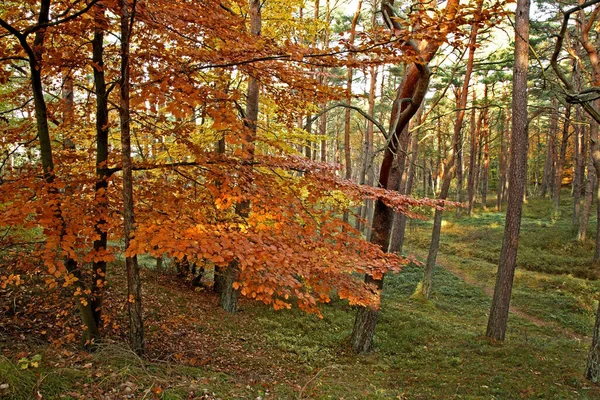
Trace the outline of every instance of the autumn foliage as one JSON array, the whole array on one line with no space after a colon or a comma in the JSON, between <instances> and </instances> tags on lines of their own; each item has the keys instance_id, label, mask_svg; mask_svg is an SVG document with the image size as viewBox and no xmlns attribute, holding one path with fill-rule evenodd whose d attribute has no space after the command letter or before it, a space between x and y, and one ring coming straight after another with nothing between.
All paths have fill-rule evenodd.
<instances>
[{"instance_id":1,"label":"autumn foliage","mask_svg":"<svg viewBox=\"0 0 600 400\"><path fill-rule=\"evenodd\" d=\"M401 38L408 32L392 32L377 28L361 34L360 44L350 45L343 39L327 49L295 41L298 32L317 32L320 20L297 20L283 2L272 1L263 7L264 30L260 37L251 35L246 27L246 2L139 1L132 16L131 99L135 211L137 222L131 246L121 249L122 228L121 177L117 115L119 70L118 33L119 5L112 1L42 1L49 7L49 22L39 23L40 6L37 1L5 2L0 8L3 31L0 40L0 114L2 165L0 180L0 212L1 286L21 284L23 275L38 276L51 287L62 285L84 307L102 293L105 272L93 269L94 262L114 262L118 256L147 254L195 263L210 269L238 261L242 272L234 285L244 295L282 309L295 303L306 311L319 313L318 304L329 302L333 292L353 304L372 305L379 300L375 290L362 282L359 273L377 277L389 271L397 271L408 261L364 240L359 232L339 218L365 199L379 199L395 210L417 217L410 207L444 205L428 199L417 200L387 190L357 185L339 178L337 164L312 161L298 155L298 146L321 138L297 128L297 120L324 102L341 99L342 91L322 84L314 68L410 61L414 58ZM246 124L242 105L248 76L257 77L262 92L254 161L248 162L244 154ZM49 180L40 167L39 127L34 116L48 120L54 168ZM108 93L109 117L107 126L96 127L97 89L91 76L94 70L104 72ZM35 59L42 81L48 113L43 116L33 100L27 62ZM108 161L97 164L97 129L109 128ZM92 60L92 36L99 31L105 33L103 66ZM237 205L250 201L252 209L246 218L235 211ZM109 243L106 248L93 248L101 232L107 232ZM420 22L433 30L438 22L434 16Z\"/></svg>"}]
</instances>

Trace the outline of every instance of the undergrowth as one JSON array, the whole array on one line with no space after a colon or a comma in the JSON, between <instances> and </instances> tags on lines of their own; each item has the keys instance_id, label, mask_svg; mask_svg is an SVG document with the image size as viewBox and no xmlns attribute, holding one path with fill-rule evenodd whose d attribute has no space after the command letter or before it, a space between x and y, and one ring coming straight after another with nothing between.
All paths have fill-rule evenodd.
<instances>
[{"instance_id":1,"label":"undergrowth","mask_svg":"<svg viewBox=\"0 0 600 400\"><path fill-rule=\"evenodd\" d=\"M82 353L74 343L51 345L27 323L27 329L0 320L0 398L13 399L71 399L94 398L117 399L536 399L600 399L600 390L582 378L590 339L578 339L545 325L539 326L526 317L510 314L506 343L492 343L483 337L491 300L485 288L492 288L503 228L503 213L478 211L473 217L456 218L453 212L446 212L439 260L464 276L437 267L430 300L412 296L422 276L421 266L409 265L399 274L386 277L373 354L355 356L347 344L354 320L354 308L337 299L322 309L323 319L294 310L279 311L242 299L239 313L230 315L217 308L215 296L204 290L193 289L173 276L146 270L144 277L145 312L148 354L141 359L126 348L125 286L121 263L111 265L106 308L114 328L95 353ZM579 245L573 241L569 215L549 215L543 201L531 200L526 208L512 304L536 318L550 322L578 335L590 335L600 281L586 258L591 250L589 243ZM428 247L429 223L412 220L407 234L409 251L423 257ZM3 295L1 306L5 309L14 299ZM30 363L39 354L39 363Z\"/></svg>"}]
</instances>

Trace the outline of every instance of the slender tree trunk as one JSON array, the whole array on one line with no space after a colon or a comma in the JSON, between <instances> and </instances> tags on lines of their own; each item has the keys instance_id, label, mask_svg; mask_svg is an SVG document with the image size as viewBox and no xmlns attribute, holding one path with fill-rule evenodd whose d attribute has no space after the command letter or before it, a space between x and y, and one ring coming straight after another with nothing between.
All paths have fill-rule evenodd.
<instances>
[{"instance_id":1,"label":"slender tree trunk","mask_svg":"<svg viewBox=\"0 0 600 400\"><path fill-rule=\"evenodd\" d=\"M468 215L471 216L473 212L475 202L476 184L476 178L479 172L477 166L477 157L480 146L480 135L484 113L483 109L480 113L478 122L475 124L476 117L475 108L476 93L474 90L473 95L473 108L471 118L470 152L469 165L469 173L467 186L468 200Z\"/></svg>"},{"instance_id":2,"label":"slender tree trunk","mask_svg":"<svg viewBox=\"0 0 600 400\"><path fill-rule=\"evenodd\" d=\"M489 175L490 153L489 146L490 136L490 132L489 125L486 112L484 123L484 140L483 155L482 188L482 203L484 210L487 210L487 196L489 188Z\"/></svg>"},{"instance_id":3,"label":"slender tree trunk","mask_svg":"<svg viewBox=\"0 0 600 400\"><path fill-rule=\"evenodd\" d=\"M529 41L529 18L530 0L517 0L517 8L515 12L515 61L513 71L513 94L512 101L513 117L511 142L509 186L508 201L503 242L501 251L494 292L486 334L489 338L500 341L504 341L507 324L514 272L516 264L523 199L526 185L528 136L527 131L527 80Z\"/></svg>"},{"instance_id":4,"label":"slender tree trunk","mask_svg":"<svg viewBox=\"0 0 600 400\"><path fill-rule=\"evenodd\" d=\"M587 234L593 199L593 194L595 179L595 170L591 152L588 156L587 171L583 208L579 225L577 240L580 242L586 242ZM598 136L598 123L592 119L590 127L589 133L585 135L584 142L589 142L591 135Z\"/></svg>"},{"instance_id":5,"label":"slender tree trunk","mask_svg":"<svg viewBox=\"0 0 600 400\"><path fill-rule=\"evenodd\" d=\"M56 199L54 216L60 227L60 239L61 247L66 235L67 227L62 212L62 205L59 192L53 185L56 178L52 145L48 121L48 112L43 89L42 76L45 29L36 30L32 46L27 42L27 37L15 28L7 24L3 24L3 28L7 29L19 42L25 52L29 66L37 132L39 143L39 149L44 181L49 185L48 192ZM98 328L95 321L91 303L87 301L77 301L78 306L85 331L83 335L85 345L91 344L91 338L98 338ZM87 290L80 270L76 260L66 255L65 268L78 280L74 283L83 293ZM42 26L50 22L50 0L41 0L38 20L38 25ZM85 295L80 299L86 299Z\"/></svg>"},{"instance_id":6,"label":"slender tree trunk","mask_svg":"<svg viewBox=\"0 0 600 400\"><path fill-rule=\"evenodd\" d=\"M101 328L104 287L107 264L101 257L107 248L107 232L105 226L107 220L103 217L108 211L108 202L107 193L109 172L108 174L107 165L109 148L108 139L109 132L108 107L108 98L104 70L104 49L103 45L105 24L102 19L103 9L96 10L95 21L96 25L92 42L93 52L93 71L96 99L96 169L95 202L98 218L94 228L97 238L93 243L95 253L100 257L93 262L92 285L92 298L91 303L97 328Z\"/></svg>"},{"instance_id":7,"label":"slender tree trunk","mask_svg":"<svg viewBox=\"0 0 600 400\"><path fill-rule=\"evenodd\" d=\"M559 156L556 169L556 174L554 190L553 203L555 211L558 211L560 204L560 193L562 188L563 172L564 167L566 160L566 153L568 144L570 120L571 106L569 103L566 108L565 114L565 118L563 126L563 131L560 150Z\"/></svg>"},{"instance_id":8,"label":"slender tree trunk","mask_svg":"<svg viewBox=\"0 0 600 400\"><path fill-rule=\"evenodd\" d=\"M582 167L584 158L582 154L583 132L583 128L581 124L575 125L574 140L574 156L575 160L573 169L573 202L572 225L577 227L580 221L581 205L581 194L583 183ZM581 111L578 106L576 109L576 120L581 122Z\"/></svg>"},{"instance_id":9,"label":"slender tree trunk","mask_svg":"<svg viewBox=\"0 0 600 400\"><path fill-rule=\"evenodd\" d=\"M120 101L119 115L120 119L123 181L123 202L124 236L126 256L126 263L128 290L128 301L130 337L130 344L134 352L139 355L144 354L144 335L142 309L142 291L139 267L136 255L127 253L132 238L134 234L134 216L133 183L131 151L130 116L130 80L129 76L130 70L130 50L131 26L134 19L135 10L129 10L129 0L121 0L121 68Z\"/></svg>"},{"instance_id":10,"label":"slender tree trunk","mask_svg":"<svg viewBox=\"0 0 600 400\"><path fill-rule=\"evenodd\" d=\"M555 149L555 140L557 129L557 121L558 117L557 112L557 105L555 101L553 101L553 110L551 118L551 124L550 129L547 135L547 150L542 180L541 197L544 198L548 192L553 193L553 188L552 184L553 180L553 174L552 174L555 155L554 157Z\"/></svg>"},{"instance_id":11,"label":"slender tree trunk","mask_svg":"<svg viewBox=\"0 0 600 400\"><path fill-rule=\"evenodd\" d=\"M507 183L507 171L508 167L507 165L506 156L508 151L507 147L507 143L509 134L510 120L510 110L507 109L504 129L500 137L501 142L500 144L499 167L499 180L497 190L497 202L496 207L498 211L501 211L503 203L505 199L505 194Z\"/></svg>"},{"instance_id":12,"label":"slender tree trunk","mask_svg":"<svg viewBox=\"0 0 600 400\"><path fill-rule=\"evenodd\" d=\"M462 127L459 132L458 141L458 145L456 149L456 189L457 191L456 196L456 200L460 203L464 203L464 164L463 155L464 140L462 131ZM463 211L461 206L456 209L456 215L461 216ZM466 108L466 102L465 105L463 108ZM468 86L466 91L468 92ZM467 112L463 110L463 113ZM458 103L458 97L457 100Z\"/></svg>"},{"instance_id":13,"label":"slender tree trunk","mask_svg":"<svg viewBox=\"0 0 600 400\"><path fill-rule=\"evenodd\" d=\"M244 121L245 128L245 138L242 151L244 160L250 170L255 154L255 146L259 108L259 95L260 91L257 77L251 76L248 81L247 97L246 104L246 117ZM228 266L224 274L224 279L222 283L222 289L220 297L220 306L228 312L233 313L237 311L237 302L239 295L239 288L235 289L233 285L239 278L240 269L238 260L234 260ZM250 0L250 33L255 36L260 36L262 23L261 14L261 5L260 0ZM245 220L249 215L251 205L249 199L240 203L236 207L236 213Z\"/></svg>"},{"instance_id":14,"label":"slender tree trunk","mask_svg":"<svg viewBox=\"0 0 600 400\"><path fill-rule=\"evenodd\" d=\"M411 195L414 180L416 161L418 150L418 130L409 135L411 142L411 146L410 151L405 158L408 158L408 166L404 166L401 170L406 170L405 181L401 186L399 192L402 194ZM407 219L406 215L399 213L395 213L393 226L391 236L390 252L402 253L406 227ZM421 107L417 113L416 118L416 124L420 126L424 107Z\"/></svg>"},{"instance_id":15,"label":"slender tree trunk","mask_svg":"<svg viewBox=\"0 0 600 400\"><path fill-rule=\"evenodd\" d=\"M451 181L456 167L457 157L462 145L461 140L461 133L468 96L468 90L473 69L477 38L477 34L480 26L476 23L472 28L469 43L469 52L464 79L458 103L458 110L457 117L455 122L451 149L447 156L444 166L444 175L442 181L442 186L439 194L438 199L443 200L447 199ZM430 245L422 282L418 290L425 298L429 298L431 293L433 273L438 253L441 231L442 215L443 211L439 209L435 209L434 220ZM483 2L478 0L478 10L481 11Z\"/></svg>"}]
</instances>

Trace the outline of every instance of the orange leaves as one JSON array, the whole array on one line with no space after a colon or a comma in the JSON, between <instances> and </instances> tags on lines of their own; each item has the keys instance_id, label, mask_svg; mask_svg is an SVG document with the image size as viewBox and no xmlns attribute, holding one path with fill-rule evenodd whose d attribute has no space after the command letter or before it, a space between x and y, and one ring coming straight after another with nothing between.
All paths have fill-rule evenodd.
<instances>
[{"instance_id":1,"label":"orange leaves","mask_svg":"<svg viewBox=\"0 0 600 400\"><path fill-rule=\"evenodd\" d=\"M20 275L16 274L11 274L7 276L0 276L0 288L4 289L8 286L11 285L18 286L22 284L23 282L21 279Z\"/></svg>"}]
</instances>

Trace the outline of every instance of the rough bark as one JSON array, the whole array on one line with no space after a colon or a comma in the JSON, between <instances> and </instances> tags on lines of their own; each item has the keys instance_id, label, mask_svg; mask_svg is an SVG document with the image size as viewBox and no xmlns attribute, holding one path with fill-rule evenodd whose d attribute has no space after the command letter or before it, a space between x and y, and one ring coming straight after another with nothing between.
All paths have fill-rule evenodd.
<instances>
[{"instance_id":1,"label":"rough bark","mask_svg":"<svg viewBox=\"0 0 600 400\"><path fill-rule=\"evenodd\" d=\"M526 185L528 136L527 131L527 79L529 43L529 20L530 0L517 0L517 7L515 13L515 61L513 69L513 92L512 101L513 117L511 142L509 188L504 235L493 298L486 332L486 336L494 340L503 341L505 337L514 273L516 264L523 199Z\"/></svg>"},{"instance_id":2,"label":"rough bark","mask_svg":"<svg viewBox=\"0 0 600 400\"><path fill-rule=\"evenodd\" d=\"M134 234L134 220L133 181L131 151L130 116L130 50L131 26L135 10L129 10L129 0L121 0L121 70L119 115L120 119L123 183L123 216L124 242L126 253ZM144 355L144 336L142 306L142 287L137 255L126 255L126 263L128 294L129 335L131 348L137 355Z\"/></svg>"},{"instance_id":3,"label":"rough bark","mask_svg":"<svg viewBox=\"0 0 600 400\"><path fill-rule=\"evenodd\" d=\"M600 384L600 304L599 304L596 315L596 318L592 338L592 342L588 356L585 372L585 377L592 382L596 384Z\"/></svg>"}]
</instances>

